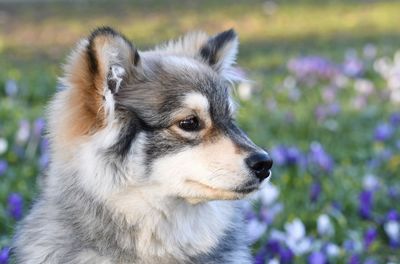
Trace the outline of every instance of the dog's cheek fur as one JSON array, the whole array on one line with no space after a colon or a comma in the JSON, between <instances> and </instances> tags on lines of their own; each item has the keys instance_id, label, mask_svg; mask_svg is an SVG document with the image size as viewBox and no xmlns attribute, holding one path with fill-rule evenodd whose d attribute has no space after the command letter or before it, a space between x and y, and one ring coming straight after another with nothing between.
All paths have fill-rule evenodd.
<instances>
[{"instance_id":1,"label":"dog's cheek fur","mask_svg":"<svg viewBox=\"0 0 400 264\"><path fill-rule=\"evenodd\" d=\"M226 199L224 192L219 192L215 190L233 190L246 182L250 179L249 173L244 163L244 154L239 151L231 139L223 136L212 142L202 143L160 156L149 162L150 169L150 179L161 182L166 186L173 186L174 194L183 197L206 197L209 195L212 200L217 198ZM190 185L190 182L198 182L208 186L212 186L215 192L206 192Z\"/></svg>"}]
</instances>

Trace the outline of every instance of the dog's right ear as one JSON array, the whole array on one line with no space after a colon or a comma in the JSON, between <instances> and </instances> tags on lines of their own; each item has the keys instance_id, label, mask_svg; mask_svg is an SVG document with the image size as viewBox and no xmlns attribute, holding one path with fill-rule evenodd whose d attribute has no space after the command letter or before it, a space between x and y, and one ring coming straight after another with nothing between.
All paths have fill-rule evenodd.
<instances>
[{"instance_id":1,"label":"dog's right ear","mask_svg":"<svg viewBox=\"0 0 400 264\"><path fill-rule=\"evenodd\" d=\"M138 52L127 38L108 27L103 27L93 31L89 37L81 42L71 56L68 63L65 68L66 74L62 80L64 85L68 87L69 92L67 105L69 114L68 119L65 123L69 123L68 128L74 136L90 134L103 127L114 118L114 113L115 107L114 96L118 91L131 82L134 78L138 78L142 73L141 60Z\"/></svg>"}]
</instances>

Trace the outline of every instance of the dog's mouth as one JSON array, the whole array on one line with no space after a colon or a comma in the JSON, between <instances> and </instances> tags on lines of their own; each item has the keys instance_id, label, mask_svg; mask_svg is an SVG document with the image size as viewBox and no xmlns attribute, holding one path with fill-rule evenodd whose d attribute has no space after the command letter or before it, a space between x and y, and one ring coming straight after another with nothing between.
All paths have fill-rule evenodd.
<instances>
[{"instance_id":1,"label":"dog's mouth","mask_svg":"<svg viewBox=\"0 0 400 264\"><path fill-rule=\"evenodd\" d=\"M186 182L190 187L193 193L191 196L186 198L190 203L196 204L204 201L217 200L236 200L244 198L247 195L257 190L259 186L259 184L252 182L247 183L243 186L232 190L228 190L215 188L203 183L197 181L191 180L186 180Z\"/></svg>"},{"instance_id":2,"label":"dog's mouth","mask_svg":"<svg viewBox=\"0 0 400 264\"><path fill-rule=\"evenodd\" d=\"M251 181L247 183L246 184L235 189L234 191L238 193L248 194L253 192L257 190L259 190L258 189L260 185L258 182L254 181Z\"/></svg>"}]
</instances>

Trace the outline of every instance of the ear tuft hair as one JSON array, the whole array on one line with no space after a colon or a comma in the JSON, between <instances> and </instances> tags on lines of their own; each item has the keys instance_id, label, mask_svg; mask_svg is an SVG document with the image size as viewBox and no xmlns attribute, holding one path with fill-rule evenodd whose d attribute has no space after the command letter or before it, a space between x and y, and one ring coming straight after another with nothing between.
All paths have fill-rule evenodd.
<instances>
[{"instance_id":1,"label":"ear tuft hair","mask_svg":"<svg viewBox=\"0 0 400 264\"><path fill-rule=\"evenodd\" d=\"M223 77L229 80L233 81L236 79L232 65L235 64L238 47L238 38L236 32L232 29L225 31L220 33L208 39L208 41L201 47L200 52L200 57L207 63L216 71Z\"/></svg>"},{"instance_id":2,"label":"ear tuft hair","mask_svg":"<svg viewBox=\"0 0 400 264\"><path fill-rule=\"evenodd\" d=\"M234 30L230 28L230 30L225 31L209 39L207 43L201 48L200 53L203 59L207 62L212 66L216 64L217 63L218 55L218 51L222 48L228 43L232 41L234 41L237 36Z\"/></svg>"}]
</instances>

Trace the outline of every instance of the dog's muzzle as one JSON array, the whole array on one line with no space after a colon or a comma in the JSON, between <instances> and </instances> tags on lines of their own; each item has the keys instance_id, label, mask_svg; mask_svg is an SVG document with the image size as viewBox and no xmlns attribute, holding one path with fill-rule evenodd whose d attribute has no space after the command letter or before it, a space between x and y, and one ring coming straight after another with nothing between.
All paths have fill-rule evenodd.
<instances>
[{"instance_id":1,"label":"dog's muzzle","mask_svg":"<svg viewBox=\"0 0 400 264\"><path fill-rule=\"evenodd\" d=\"M248 158L247 156L245 161L250 170L253 172L255 176L259 179L260 183L271 175L271 173L270 169L272 168L273 162L273 161L266 152L262 151L258 152L251 153Z\"/></svg>"}]
</instances>

